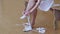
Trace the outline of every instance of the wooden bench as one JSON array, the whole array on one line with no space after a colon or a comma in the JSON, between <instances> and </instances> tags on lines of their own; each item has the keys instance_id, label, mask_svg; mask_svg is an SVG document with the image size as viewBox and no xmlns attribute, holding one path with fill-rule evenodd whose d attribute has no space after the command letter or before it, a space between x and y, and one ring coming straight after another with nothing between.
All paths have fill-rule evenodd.
<instances>
[{"instance_id":1,"label":"wooden bench","mask_svg":"<svg viewBox=\"0 0 60 34\"><path fill-rule=\"evenodd\" d=\"M55 9L51 8L52 12L53 11L55 18L54 27L56 31L57 27L57 21L60 21L60 9L58 8L53 8Z\"/></svg>"}]
</instances>

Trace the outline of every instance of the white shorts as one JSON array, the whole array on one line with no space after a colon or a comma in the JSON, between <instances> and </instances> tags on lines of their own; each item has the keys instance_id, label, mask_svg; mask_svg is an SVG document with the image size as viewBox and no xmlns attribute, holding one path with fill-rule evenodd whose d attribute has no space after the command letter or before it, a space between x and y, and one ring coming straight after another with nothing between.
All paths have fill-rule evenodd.
<instances>
[{"instance_id":1,"label":"white shorts","mask_svg":"<svg viewBox=\"0 0 60 34\"><path fill-rule=\"evenodd\" d=\"M42 0L39 5L38 8L43 11L47 11L51 8L54 3L54 0Z\"/></svg>"}]
</instances>

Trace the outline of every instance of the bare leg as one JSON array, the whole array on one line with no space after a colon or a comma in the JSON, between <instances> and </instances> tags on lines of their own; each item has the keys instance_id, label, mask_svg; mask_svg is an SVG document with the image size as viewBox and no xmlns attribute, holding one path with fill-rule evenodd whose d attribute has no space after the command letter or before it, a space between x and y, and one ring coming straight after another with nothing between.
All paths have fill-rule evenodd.
<instances>
[{"instance_id":1,"label":"bare leg","mask_svg":"<svg viewBox=\"0 0 60 34\"><path fill-rule=\"evenodd\" d=\"M31 13L32 19L31 17L31 21L32 29L35 23L35 21L37 14L37 9L36 9ZM27 3L29 2L25 2L25 11L27 7ZM33 7L32 6L32 8L33 8Z\"/></svg>"},{"instance_id":2,"label":"bare leg","mask_svg":"<svg viewBox=\"0 0 60 34\"><path fill-rule=\"evenodd\" d=\"M36 9L32 12L31 16L32 16L31 21L32 29L34 27L35 21L37 14L37 9Z\"/></svg>"},{"instance_id":3,"label":"bare leg","mask_svg":"<svg viewBox=\"0 0 60 34\"><path fill-rule=\"evenodd\" d=\"M32 17L31 22L30 23L31 25L28 26L28 24L25 25L25 28L23 29L23 31L29 31L32 30L34 24L35 24L36 15L37 15L37 9L35 9L32 13L30 13ZM26 9L28 5L27 4L28 2L25 2L25 10L28 10L30 8ZM34 8L29 5L29 7ZM34 6L34 5L33 6Z\"/></svg>"}]
</instances>

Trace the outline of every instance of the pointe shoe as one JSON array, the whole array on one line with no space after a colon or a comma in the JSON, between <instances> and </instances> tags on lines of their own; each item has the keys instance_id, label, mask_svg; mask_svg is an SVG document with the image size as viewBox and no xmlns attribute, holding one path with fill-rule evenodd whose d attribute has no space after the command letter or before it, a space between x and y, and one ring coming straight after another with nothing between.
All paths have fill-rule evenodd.
<instances>
[{"instance_id":1,"label":"pointe shoe","mask_svg":"<svg viewBox=\"0 0 60 34\"><path fill-rule=\"evenodd\" d=\"M30 26L27 22L26 24L25 22L23 31L26 32L33 30L32 29L31 24Z\"/></svg>"},{"instance_id":2,"label":"pointe shoe","mask_svg":"<svg viewBox=\"0 0 60 34\"><path fill-rule=\"evenodd\" d=\"M38 27L40 28L36 28L36 30L40 33L45 33L46 29L45 31L45 28L41 27L43 28Z\"/></svg>"},{"instance_id":3,"label":"pointe shoe","mask_svg":"<svg viewBox=\"0 0 60 34\"><path fill-rule=\"evenodd\" d=\"M21 17L19 18L22 19L26 18L26 16L24 15Z\"/></svg>"}]
</instances>

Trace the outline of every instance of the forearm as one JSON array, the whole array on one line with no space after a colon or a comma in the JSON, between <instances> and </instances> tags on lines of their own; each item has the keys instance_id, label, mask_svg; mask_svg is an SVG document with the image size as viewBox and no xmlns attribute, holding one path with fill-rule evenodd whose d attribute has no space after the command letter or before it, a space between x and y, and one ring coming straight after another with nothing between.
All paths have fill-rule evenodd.
<instances>
[{"instance_id":1,"label":"forearm","mask_svg":"<svg viewBox=\"0 0 60 34\"><path fill-rule=\"evenodd\" d=\"M36 4L30 11L31 12L35 10L38 6L41 1L42 0L38 0Z\"/></svg>"},{"instance_id":2,"label":"forearm","mask_svg":"<svg viewBox=\"0 0 60 34\"><path fill-rule=\"evenodd\" d=\"M32 9L35 4L35 1L33 0L29 0L29 2L28 3L25 11L28 11Z\"/></svg>"}]
</instances>

